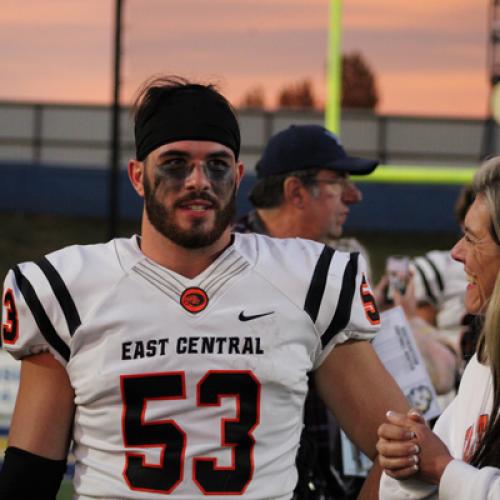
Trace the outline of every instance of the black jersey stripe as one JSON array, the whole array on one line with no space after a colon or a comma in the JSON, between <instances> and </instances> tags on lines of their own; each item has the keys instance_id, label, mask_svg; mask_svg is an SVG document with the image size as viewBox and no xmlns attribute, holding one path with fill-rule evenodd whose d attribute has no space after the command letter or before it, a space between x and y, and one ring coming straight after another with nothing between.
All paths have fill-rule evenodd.
<instances>
[{"instance_id":1,"label":"black jersey stripe","mask_svg":"<svg viewBox=\"0 0 500 500\"><path fill-rule=\"evenodd\" d=\"M46 277L61 307L67 323L70 336L72 336L81 323L81 320L78 311L69 291L59 273L46 257L43 257L40 261L36 262Z\"/></svg>"},{"instance_id":2,"label":"black jersey stripe","mask_svg":"<svg viewBox=\"0 0 500 500\"><path fill-rule=\"evenodd\" d=\"M13 270L19 289L34 318L37 325L41 333L47 342L67 361L69 361L70 355L70 350L67 344L60 338L46 313L31 284L28 280L22 273L18 266L15 266Z\"/></svg>"},{"instance_id":3,"label":"black jersey stripe","mask_svg":"<svg viewBox=\"0 0 500 500\"><path fill-rule=\"evenodd\" d=\"M311 318L313 322L316 322L317 317L324 292L328 273L331 261L334 254L335 250L329 246L325 245L316 264L305 300L304 309Z\"/></svg>"},{"instance_id":4,"label":"black jersey stripe","mask_svg":"<svg viewBox=\"0 0 500 500\"><path fill-rule=\"evenodd\" d=\"M331 340L336 335L347 326L351 315L352 304L356 286L356 277L357 273L359 252L351 252L349 260L345 268L343 276L341 289L336 309L332 321L321 338L322 346L325 347Z\"/></svg>"},{"instance_id":5,"label":"black jersey stripe","mask_svg":"<svg viewBox=\"0 0 500 500\"><path fill-rule=\"evenodd\" d=\"M433 269L438 286L441 293L444 289L444 284L441 275L434 262L427 256L422 256L425 260L430 266Z\"/></svg>"},{"instance_id":6,"label":"black jersey stripe","mask_svg":"<svg viewBox=\"0 0 500 500\"><path fill-rule=\"evenodd\" d=\"M417 270L422 280L425 290L427 297L433 305L437 304L437 300L434 294L431 289L430 285L424 272L422 268L415 262L415 267Z\"/></svg>"}]
</instances>

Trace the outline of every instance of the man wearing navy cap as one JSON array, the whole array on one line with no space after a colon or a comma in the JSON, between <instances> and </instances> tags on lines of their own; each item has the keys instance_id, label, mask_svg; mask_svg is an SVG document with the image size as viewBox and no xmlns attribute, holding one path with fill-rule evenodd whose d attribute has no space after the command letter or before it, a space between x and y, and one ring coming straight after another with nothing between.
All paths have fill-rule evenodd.
<instances>
[{"instance_id":1,"label":"man wearing navy cap","mask_svg":"<svg viewBox=\"0 0 500 500\"><path fill-rule=\"evenodd\" d=\"M348 155L335 135L320 125L293 125L271 137L256 167L258 181L248 196L255 209L240 220L236 230L261 233L280 238L300 237L330 244L342 235L343 227L349 212L349 205L361 202L362 194L349 178L349 174L364 175L371 173L377 167L378 161L359 158ZM341 473L332 474L332 468L340 469L337 424L318 395L311 376L309 394L306 402L303 434L298 459L299 481L294 497L301 500L350 498L358 492L361 481L341 479Z\"/></svg>"},{"instance_id":2,"label":"man wearing navy cap","mask_svg":"<svg viewBox=\"0 0 500 500\"><path fill-rule=\"evenodd\" d=\"M360 202L362 198L361 193L349 179L349 174L364 175L371 173L377 167L378 161L348 156L334 134L319 125L293 125L271 137L257 165L257 183L248 197L256 209L242 220L243 225L256 232L266 233L276 237L300 237L325 242L341 236L343 227L349 212L349 205Z\"/></svg>"}]
</instances>

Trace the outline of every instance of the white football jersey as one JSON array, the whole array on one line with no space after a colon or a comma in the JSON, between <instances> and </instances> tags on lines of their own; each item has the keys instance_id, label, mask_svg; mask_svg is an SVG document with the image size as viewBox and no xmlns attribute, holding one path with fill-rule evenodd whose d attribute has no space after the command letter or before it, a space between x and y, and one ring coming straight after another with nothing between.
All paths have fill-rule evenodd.
<instances>
[{"instance_id":1,"label":"white football jersey","mask_svg":"<svg viewBox=\"0 0 500 500\"><path fill-rule=\"evenodd\" d=\"M435 306L437 311L436 322L438 328L445 333L449 333L454 342L458 343L458 335L461 330L461 321L466 312L464 304L465 293L467 284L466 275L463 268L463 264L454 260L449 251L431 251L423 256L414 258L412 263L412 267L414 271L415 293L417 300L429 303Z\"/></svg>"},{"instance_id":2,"label":"white football jersey","mask_svg":"<svg viewBox=\"0 0 500 500\"><path fill-rule=\"evenodd\" d=\"M74 486L77 498L191 499L209 495L217 497L238 496L251 499L289 499L296 483L295 459L302 427L302 413L307 387L307 372L319 366L334 346L349 339L371 339L378 328L379 319L365 274L365 263L359 255L339 252L318 243L297 239L280 240L253 234L235 234L233 243L205 271L191 280L153 262L140 251L140 238L119 239L100 245L69 247L48 255L40 261L23 263L10 271L5 281L3 337L5 348L16 358L48 350L64 365L75 392L74 454L76 458Z\"/></svg>"}]
</instances>

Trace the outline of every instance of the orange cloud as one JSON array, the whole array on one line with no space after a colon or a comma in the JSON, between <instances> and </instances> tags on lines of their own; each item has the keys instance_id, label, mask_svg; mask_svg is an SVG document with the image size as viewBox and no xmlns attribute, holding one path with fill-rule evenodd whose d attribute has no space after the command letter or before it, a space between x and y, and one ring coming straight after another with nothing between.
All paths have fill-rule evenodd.
<instances>
[{"instance_id":1,"label":"orange cloud","mask_svg":"<svg viewBox=\"0 0 500 500\"><path fill-rule=\"evenodd\" d=\"M126 0L124 4L123 95L128 101L142 80L153 73L178 73L204 80L219 80L230 99L237 103L248 88L258 85L265 87L269 105L273 105L280 88L287 83L305 78L312 79L319 100L323 100L329 0ZM486 80L486 19L489 0L440 0L436 2L405 2L397 0L343 0L343 45L345 51L360 50L365 56L377 74L383 112L460 114L476 116L484 112L488 86ZM0 20L0 42L3 74L0 98L84 102L109 102L111 95L113 0L4 0Z\"/></svg>"},{"instance_id":2,"label":"orange cloud","mask_svg":"<svg viewBox=\"0 0 500 500\"><path fill-rule=\"evenodd\" d=\"M20 3L16 0L7 0L2 3L2 14L0 18L0 26L10 26L15 25L19 29L25 31L42 26L66 26L74 24L86 24L94 27L99 26L110 26L113 9L111 1L93 0L80 1L76 0L24 0ZM31 34L36 35L36 31Z\"/></svg>"},{"instance_id":3,"label":"orange cloud","mask_svg":"<svg viewBox=\"0 0 500 500\"><path fill-rule=\"evenodd\" d=\"M449 71L433 72L432 76L415 71L408 73L385 73L380 76L380 83L383 90L379 111L383 113L394 114L438 115L464 117L482 117L487 110L488 82L484 75L458 71Z\"/></svg>"},{"instance_id":4,"label":"orange cloud","mask_svg":"<svg viewBox=\"0 0 500 500\"><path fill-rule=\"evenodd\" d=\"M424 28L439 30L445 32L451 29L467 29L467 23L481 22L486 25L489 2L488 0L441 0L437 2L402 2L398 0L379 0L375 3L371 0L344 1L343 17L344 29L390 30L395 28L400 29L420 29Z\"/></svg>"}]
</instances>

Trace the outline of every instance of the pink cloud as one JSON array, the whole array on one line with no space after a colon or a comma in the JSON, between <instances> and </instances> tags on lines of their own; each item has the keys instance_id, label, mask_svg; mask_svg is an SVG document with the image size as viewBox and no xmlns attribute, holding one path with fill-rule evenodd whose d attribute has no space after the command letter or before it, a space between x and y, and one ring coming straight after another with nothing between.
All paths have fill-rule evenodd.
<instances>
[{"instance_id":1,"label":"pink cloud","mask_svg":"<svg viewBox=\"0 0 500 500\"><path fill-rule=\"evenodd\" d=\"M271 106L283 84L308 77L313 80L318 97L323 100L328 16L328 0L149 0L125 0L124 20L123 96L129 99L141 81L151 74L160 72L179 73L199 79L221 81L223 89L233 101L238 102L246 89L258 85L264 86ZM359 50L365 55L377 74L381 98L381 111L404 113L462 113L476 116L484 113L487 91L485 59L487 0L441 0L437 2L403 2L399 0L343 0L343 30L344 50ZM111 94L112 30L113 0L92 0L5 0L0 21L0 46L3 74L0 99L58 100L82 102L109 102Z\"/></svg>"},{"instance_id":2,"label":"pink cloud","mask_svg":"<svg viewBox=\"0 0 500 500\"><path fill-rule=\"evenodd\" d=\"M488 83L484 76L458 71L450 71L434 72L432 78L416 71L412 73L386 73L380 76L380 83L384 91L379 110L384 113L395 114L438 115L464 117L483 117L487 109ZM428 105L432 102L432 106Z\"/></svg>"}]
</instances>

